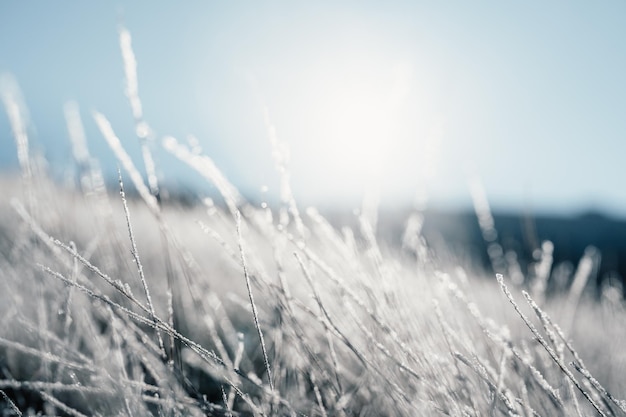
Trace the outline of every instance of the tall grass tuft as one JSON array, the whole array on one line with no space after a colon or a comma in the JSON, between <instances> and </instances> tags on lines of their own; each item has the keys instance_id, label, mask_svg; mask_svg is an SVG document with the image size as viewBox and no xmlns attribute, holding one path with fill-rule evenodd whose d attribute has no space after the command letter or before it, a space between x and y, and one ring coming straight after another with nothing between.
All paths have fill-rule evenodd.
<instances>
[{"instance_id":1,"label":"tall grass tuft","mask_svg":"<svg viewBox=\"0 0 626 417\"><path fill-rule=\"evenodd\" d=\"M280 207L255 206L246 201L210 158L167 137L161 144L218 189L220 201L184 206L160 196L148 143L149 130L139 100L134 56L127 29L119 30L128 93L147 172L141 174L104 114L94 113L95 121L139 197L129 197L119 172L119 194L106 191L97 163L90 155L75 105L67 105L66 114L81 185L71 190L53 183L29 152L25 112L14 84L1 93L13 128L22 174L19 178L1 177L0 222L0 400L3 415L120 416L323 416L493 416L626 415L626 355L622 348L626 338L624 303L614 292L595 302L585 296L586 283L592 278L597 253L590 249L582 259L572 284L564 294L546 294L547 281L553 278L552 243L543 243L541 260L535 269L521 267L515 255L503 253L485 194L477 182L473 187L478 220L496 277L489 272L473 273L460 262L442 261L422 234L422 213L411 213L401 248L388 247L378 240L372 215L355 218L356 229L337 229L314 208L301 210L290 191L287 156L267 115L266 120L283 192Z\"/></svg>"}]
</instances>

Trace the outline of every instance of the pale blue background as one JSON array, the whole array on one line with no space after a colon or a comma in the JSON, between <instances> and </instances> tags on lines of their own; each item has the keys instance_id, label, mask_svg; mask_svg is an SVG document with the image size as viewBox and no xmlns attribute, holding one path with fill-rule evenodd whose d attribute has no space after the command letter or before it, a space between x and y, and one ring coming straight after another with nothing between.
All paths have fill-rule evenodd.
<instances>
[{"instance_id":1,"label":"pale blue background","mask_svg":"<svg viewBox=\"0 0 626 417\"><path fill-rule=\"evenodd\" d=\"M424 158L422 137L438 122L443 127L436 174L427 182L432 205L463 208L471 204L466 183L468 172L479 174L494 208L570 214L594 207L617 216L626 215L625 163L626 139L626 1L502 1L284 2L15 1L0 0L0 72L11 72L18 81L30 111L34 146L44 151L56 175L67 176L72 158L61 106L71 98L80 104L92 153L99 156L108 174L116 171L116 163L89 115L94 108L107 116L130 152L140 160L129 106L124 96L123 70L117 35L119 21L130 30L138 63L139 89L147 120L159 135L171 134L183 140L190 132L199 138L205 151L243 192L260 199L262 185L275 193L278 185L263 121L262 103L267 104L280 138L291 147L291 170L296 197L304 204L357 206L363 191L354 182L337 174L342 167L325 159L326 148L319 146L319 117L306 83L317 66L348 54L353 47L369 50L382 61L410 63L415 81L398 117L406 126L395 140L381 185L384 204L408 204L413 200ZM190 171L160 150L154 142L163 176L173 183L199 184ZM5 112L0 110L0 168L15 169L18 163Z\"/></svg>"}]
</instances>

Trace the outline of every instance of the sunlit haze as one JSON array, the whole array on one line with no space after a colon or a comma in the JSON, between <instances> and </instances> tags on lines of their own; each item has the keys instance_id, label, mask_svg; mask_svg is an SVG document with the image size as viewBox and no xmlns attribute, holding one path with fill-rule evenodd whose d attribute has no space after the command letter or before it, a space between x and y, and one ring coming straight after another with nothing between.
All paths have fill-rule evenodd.
<instances>
[{"instance_id":1,"label":"sunlit haze","mask_svg":"<svg viewBox=\"0 0 626 417\"><path fill-rule=\"evenodd\" d=\"M94 110L106 116L131 157L141 155L133 118L139 111L149 126L158 175L171 187L197 187L203 193L212 189L162 148L163 138L171 136L185 143L191 136L241 193L256 201L276 198L280 187L271 141L272 132L288 154L288 167L296 200L306 205L356 207L367 192L378 193L383 206L409 206L417 199L436 207L465 208L471 205L468 181L479 178L493 208L571 214L593 209L619 216L626 216L623 161L626 150L626 2L612 0L600 2L403 1L383 2L147 2L29 2L7 1L0 2L0 66L4 87L17 81L29 112L28 132L32 150L44 152L54 175L62 181L73 176L72 150L64 113L68 101L76 102L84 125L88 148L114 180L118 164L94 122ZM127 28L137 64L137 87L142 109L129 104L119 30ZM0 170L17 170L19 158L5 109L0 112Z\"/></svg>"}]
</instances>

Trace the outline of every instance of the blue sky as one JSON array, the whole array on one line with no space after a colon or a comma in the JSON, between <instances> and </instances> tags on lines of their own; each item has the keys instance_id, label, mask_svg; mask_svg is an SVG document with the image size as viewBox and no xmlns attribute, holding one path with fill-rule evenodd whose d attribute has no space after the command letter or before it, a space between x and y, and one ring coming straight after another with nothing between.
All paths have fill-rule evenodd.
<instances>
[{"instance_id":1,"label":"blue sky","mask_svg":"<svg viewBox=\"0 0 626 417\"><path fill-rule=\"evenodd\" d=\"M11 73L18 82L29 110L33 146L44 152L57 176L71 172L71 151L63 114L63 103L74 99L80 106L91 151L110 175L116 173L116 162L92 120L92 109L105 113L130 153L140 160L130 107L124 95L124 74L118 39L120 21L129 29L138 65L139 90L146 120L157 134L153 146L162 176L173 184L189 183L207 190L193 173L160 148L161 137L170 134L183 141L189 133L197 136L204 150L243 192L260 199L262 187L267 186L270 194L279 192L264 116L266 108L279 137L290 149L290 170L296 198L304 204L357 206L364 190L379 186L384 204L410 204L418 189L426 192L432 205L462 208L470 204L467 182L471 175L479 176L494 208L568 214L592 208L620 216L626 215L626 189L623 185L626 144L626 2L540 1L518 2L487 1L293 2L160 2L136 1L98 2L25 2L5 0L0 1L0 73ZM17 167L15 147L4 110L0 112L0 168L9 170Z\"/></svg>"}]
</instances>

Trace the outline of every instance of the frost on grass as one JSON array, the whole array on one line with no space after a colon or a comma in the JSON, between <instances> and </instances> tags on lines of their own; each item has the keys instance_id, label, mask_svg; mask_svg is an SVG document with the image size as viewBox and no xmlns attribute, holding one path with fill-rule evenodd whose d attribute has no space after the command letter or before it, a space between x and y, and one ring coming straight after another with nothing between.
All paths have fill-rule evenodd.
<instances>
[{"instance_id":1,"label":"frost on grass","mask_svg":"<svg viewBox=\"0 0 626 417\"><path fill-rule=\"evenodd\" d=\"M185 415L433 415L545 415L574 414L623 415L623 381L593 355L580 351L546 311L557 310L559 300L545 299L541 307L526 292L517 298L515 285L505 285L506 276L498 276L504 293L499 295L496 281L461 270L461 266L441 265L434 259L418 261L379 244L369 228L340 234L315 210L306 210L304 239L296 237L294 222L280 227L266 212L273 209L241 204L240 217L233 219L226 206L180 208L168 201L156 210L147 199L108 194L112 223L90 222L90 215L100 200L57 187L52 201L37 197L35 204L53 208L74 221L69 224L31 215L19 199L2 207L1 217L14 219L2 227L14 243L0 258L7 286L3 297L0 348L6 360L0 376L0 388L6 395L5 406L25 413L45 410L72 415L160 414ZM615 361L620 361L618 340L605 335L603 344ZM599 315L607 311L577 300L578 314ZM34 193L55 186L40 177L34 183ZM585 332L574 323L570 335L584 342ZM515 300L527 297L529 313ZM172 235L160 242L163 224ZM613 308L614 320L623 319L623 311ZM494 315L493 298L503 301Z\"/></svg>"},{"instance_id":2,"label":"frost on grass","mask_svg":"<svg viewBox=\"0 0 626 417\"><path fill-rule=\"evenodd\" d=\"M553 246L545 242L535 276L525 277L516 256L504 255L484 192L476 184L474 194L479 224L495 271L515 271L515 277L473 272L457 262L441 263L421 231L422 214L411 213L402 248L389 248L378 241L372 215L355 218L356 227L338 230L316 209L300 210L290 191L287 158L268 116L266 120L284 197L277 207L250 205L198 145L191 150L169 137L161 144L215 187L220 198L184 208L175 201L161 200L143 130L137 134L143 142L143 166L132 160L104 114L94 113L95 122L121 165L120 179L129 179L140 198L128 197L120 181L120 194L108 192L84 139L77 110L70 105L66 109L77 164L82 166L80 186L72 190L53 184L29 154L25 112L14 89L2 95L13 129L23 173L21 179L0 178L3 194L0 204L0 267L3 289L0 294L0 398L4 415L263 416L451 415L476 416L626 415L624 373L625 357L621 347L626 340L624 304L614 297L595 304L583 296L594 254L589 251L580 263L571 289L556 297L545 294L545 281L551 279ZM137 125L146 126L138 94L136 64L127 30L120 33L128 96Z\"/></svg>"}]
</instances>

